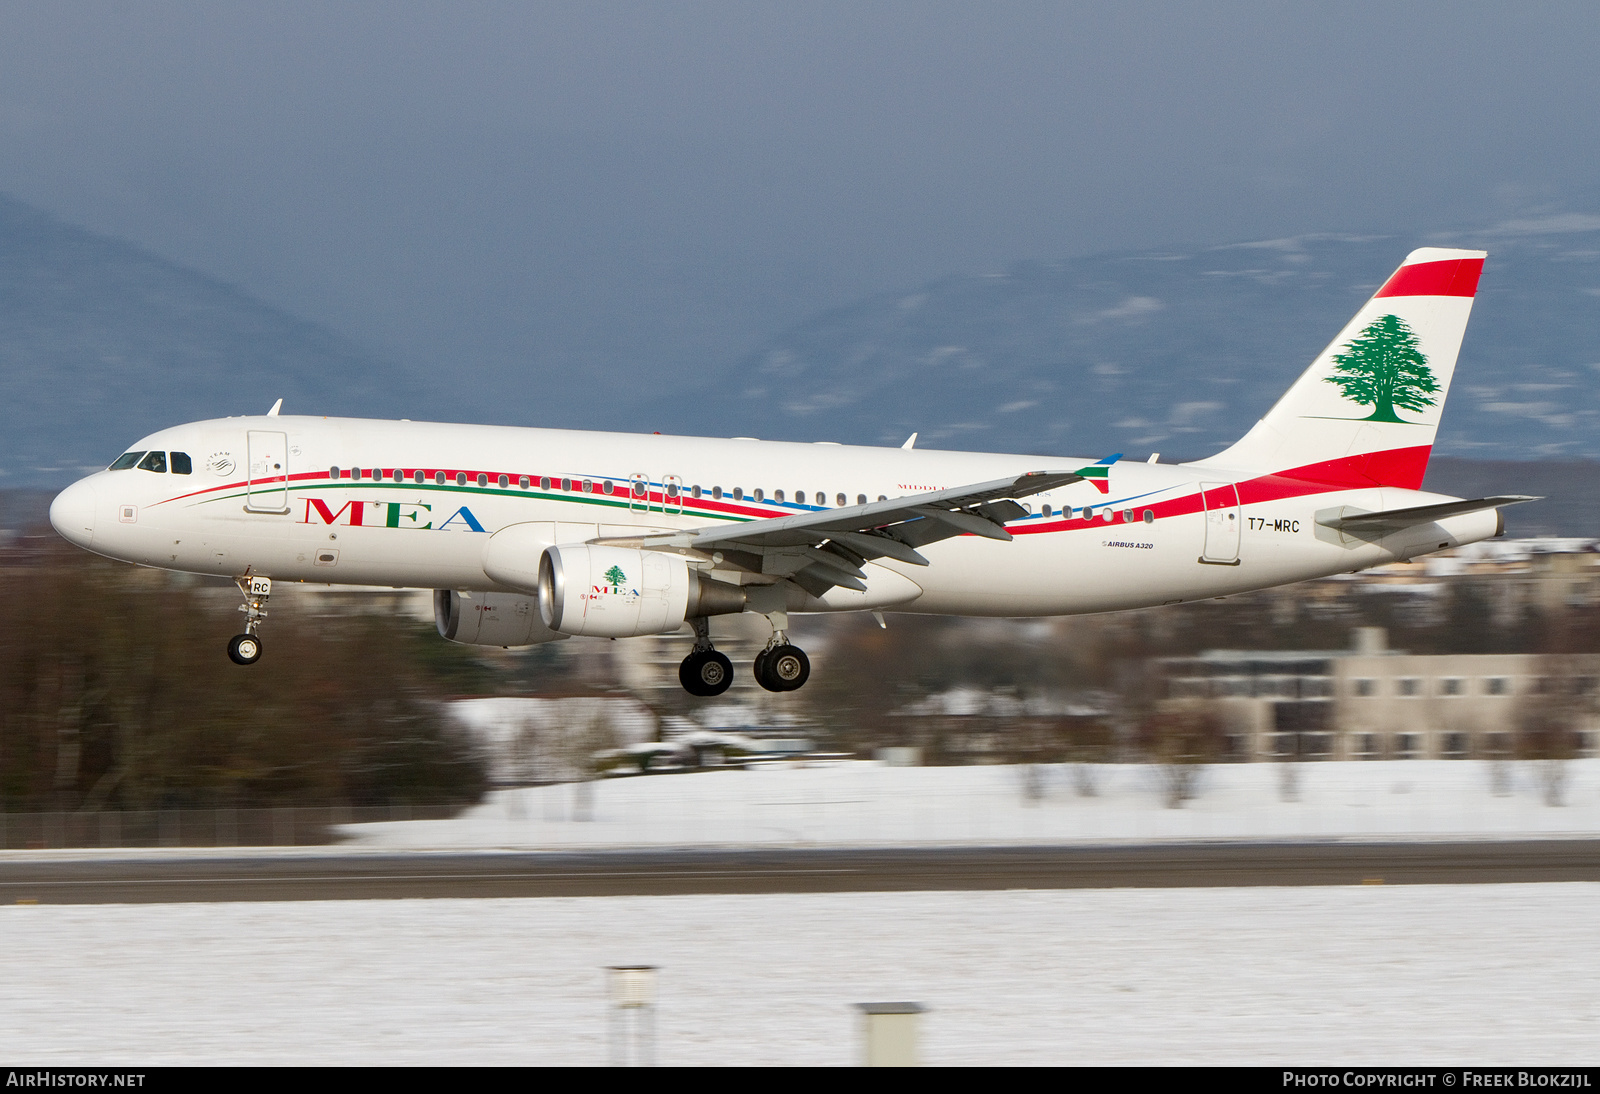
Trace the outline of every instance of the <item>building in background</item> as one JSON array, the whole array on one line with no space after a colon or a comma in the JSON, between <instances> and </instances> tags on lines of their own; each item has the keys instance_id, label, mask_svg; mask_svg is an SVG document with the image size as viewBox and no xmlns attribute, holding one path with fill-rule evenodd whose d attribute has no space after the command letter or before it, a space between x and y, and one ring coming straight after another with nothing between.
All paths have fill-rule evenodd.
<instances>
[{"instance_id":1,"label":"building in background","mask_svg":"<svg viewBox=\"0 0 1600 1094\"><path fill-rule=\"evenodd\" d=\"M1578 714L1575 747L1579 755L1594 755L1600 695L1600 654L1450 654L1414 655L1388 648L1383 628L1357 627L1350 649L1325 651L1212 650L1196 656L1160 659L1156 664L1169 698L1215 700L1227 719L1233 757L1240 760L1406 758L1440 759L1511 755L1519 718L1530 704L1556 702Z\"/></svg>"}]
</instances>

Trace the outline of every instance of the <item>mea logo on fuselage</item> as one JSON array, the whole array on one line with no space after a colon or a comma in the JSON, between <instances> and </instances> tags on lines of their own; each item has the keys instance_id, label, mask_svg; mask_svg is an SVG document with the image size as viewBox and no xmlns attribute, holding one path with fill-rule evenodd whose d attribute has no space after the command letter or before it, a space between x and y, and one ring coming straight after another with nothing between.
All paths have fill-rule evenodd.
<instances>
[{"instance_id":1,"label":"mea logo on fuselage","mask_svg":"<svg viewBox=\"0 0 1600 1094\"><path fill-rule=\"evenodd\" d=\"M431 504L418 502L348 500L337 511L321 498L305 497L302 515L298 523L361 527L484 532L484 527L467 506L461 506L446 519L435 526Z\"/></svg>"}]
</instances>

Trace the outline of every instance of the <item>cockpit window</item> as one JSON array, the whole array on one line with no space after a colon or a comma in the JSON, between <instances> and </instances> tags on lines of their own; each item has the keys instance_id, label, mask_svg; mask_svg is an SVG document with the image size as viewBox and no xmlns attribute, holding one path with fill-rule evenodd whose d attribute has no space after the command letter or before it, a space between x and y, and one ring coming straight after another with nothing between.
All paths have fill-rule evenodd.
<instances>
[{"instance_id":1,"label":"cockpit window","mask_svg":"<svg viewBox=\"0 0 1600 1094\"><path fill-rule=\"evenodd\" d=\"M187 475L192 474L192 462L190 456L185 452L172 451L170 455L170 469L173 474Z\"/></svg>"},{"instance_id":2,"label":"cockpit window","mask_svg":"<svg viewBox=\"0 0 1600 1094\"><path fill-rule=\"evenodd\" d=\"M167 469L166 453L162 451L151 451L137 464L137 468L158 473L166 473Z\"/></svg>"},{"instance_id":3,"label":"cockpit window","mask_svg":"<svg viewBox=\"0 0 1600 1094\"><path fill-rule=\"evenodd\" d=\"M123 470L132 468L146 453L143 451L135 451L126 453L117 459L109 468L109 470Z\"/></svg>"}]
</instances>

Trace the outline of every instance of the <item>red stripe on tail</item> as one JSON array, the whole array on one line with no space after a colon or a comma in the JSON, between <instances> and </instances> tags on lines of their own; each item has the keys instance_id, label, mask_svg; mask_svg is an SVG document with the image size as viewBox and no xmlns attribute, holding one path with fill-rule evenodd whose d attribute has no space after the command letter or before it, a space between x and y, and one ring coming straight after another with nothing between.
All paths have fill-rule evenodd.
<instances>
[{"instance_id":1,"label":"red stripe on tail","mask_svg":"<svg viewBox=\"0 0 1600 1094\"><path fill-rule=\"evenodd\" d=\"M1432 446L1417 446L1344 457L1286 470L1267 478L1284 478L1314 483L1336 489L1358 489L1376 486L1389 486L1417 490L1421 488Z\"/></svg>"},{"instance_id":2,"label":"red stripe on tail","mask_svg":"<svg viewBox=\"0 0 1600 1094\"><path fill-rule=\"evenodd\" d=\"M1483 258L1453 259L1403 266L1394 273L1376 294L1374 298L1416 296L1441 296L1474 297L1483 266Z\"/></svg>"}]
</instances>

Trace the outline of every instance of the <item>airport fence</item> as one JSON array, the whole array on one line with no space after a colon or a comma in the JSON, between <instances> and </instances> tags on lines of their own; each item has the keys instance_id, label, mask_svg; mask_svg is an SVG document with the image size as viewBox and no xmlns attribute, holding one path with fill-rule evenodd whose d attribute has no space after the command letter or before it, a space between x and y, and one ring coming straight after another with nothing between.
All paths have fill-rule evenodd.
<instances>
[{"instance_id":1,"label":"airport fence","mask_svg":"<svg viewBox=\"0 0 1600 1094\"><path fill-rule=\"evenodd\" d=\"M0 850L70 848L313 846L337 842L336 826L348 824L450 818L461 810L460 804L399 804L378 806L284 806L280 807L140 810L110 810L94 812L0 812Z\"/></svg>"}]
</instances>

